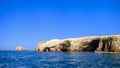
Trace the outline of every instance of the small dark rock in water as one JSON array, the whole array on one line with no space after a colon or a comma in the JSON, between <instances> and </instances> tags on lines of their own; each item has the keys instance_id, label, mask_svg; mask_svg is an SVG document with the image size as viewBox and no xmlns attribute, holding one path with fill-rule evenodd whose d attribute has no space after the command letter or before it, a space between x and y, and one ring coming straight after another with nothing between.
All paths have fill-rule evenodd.
<instances>
[{"instance_id":1,"label":"small dark rock in water","mask_svg":"<svg viewBox=\"0 0 120 68\"><path fill-rule=\"evenodd\" d=\"M103 52L101 51L108 52L120 52L120 35L111 35L107 36L93 36L78 38L73 38L61 40L57 39L55 39L45 42L40 42L36 48L35 47L35 51L42 52L49 52L47 51L52 52L86 52L84 51L91 52Z\"/></svg>"}]
</instances>

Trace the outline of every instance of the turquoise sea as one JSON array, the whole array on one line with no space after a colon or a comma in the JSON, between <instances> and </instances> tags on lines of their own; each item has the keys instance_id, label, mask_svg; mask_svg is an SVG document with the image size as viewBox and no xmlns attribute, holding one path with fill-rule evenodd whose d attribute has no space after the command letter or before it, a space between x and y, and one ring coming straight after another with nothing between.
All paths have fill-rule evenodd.
<instances>
[{"instance_id":1,"label":"turquoise sea","mask_svg":"<svg viewBox=\"0 0 120 68\"><path fill-rule=\"evenodd\" d=\"M109 53L105 54L89 52L75 52L71 53L67 52L42 52L26 51L21 52L13 51L0 51L0 68L120 68L120 53Z\"/></svg>"}]
</instances>

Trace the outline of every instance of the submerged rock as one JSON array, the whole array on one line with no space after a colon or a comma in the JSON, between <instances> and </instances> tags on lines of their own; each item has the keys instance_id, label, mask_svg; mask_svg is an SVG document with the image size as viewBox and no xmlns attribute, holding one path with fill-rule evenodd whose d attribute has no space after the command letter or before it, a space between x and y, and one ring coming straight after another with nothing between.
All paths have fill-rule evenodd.
<instances>
[{"instance_id":1,"label":"submerged rock","mask_svg":"<svg viewBox=\"0 0 120 68\"><path fill-rule=\"evenodd\" d=\"M26 49L21 46L17 46L19 47L16 47L16 51L24 51Z\"/></svg>"},{"instance_id":2,"label":"submerged rock","mask_svg":"<svg viewBox=\"0 0 120 68\"><path fill-rule=\"evenodd\" d=\"M35 47L35 51L44 52L50 51L53 52L62 52L60 51L65 52L82 52L86 51L93 52L120 52L120 35L110 35L108 36L91 36L87 37L75 38L71 38L62 40L56 39L45 42L40 42L36 48Z\"/></svg>"}]
</instances>

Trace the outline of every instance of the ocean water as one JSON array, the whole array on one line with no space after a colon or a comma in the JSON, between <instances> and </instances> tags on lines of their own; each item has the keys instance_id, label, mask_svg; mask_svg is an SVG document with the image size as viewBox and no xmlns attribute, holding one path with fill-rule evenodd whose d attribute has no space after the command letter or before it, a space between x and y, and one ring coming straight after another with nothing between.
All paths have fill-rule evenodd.
<instances>
[{"instance_id":1,"label":"ocean water","mask_svg":"<svg viewBox=\"0 0 120 68\"><path fill-rule=\"evenodd\" d=\"M86 52L75 52L71 53L67 52L42 52L26 51L21 52L13 51L0 51L0 68L120 68L120 53L116 53L102 54L98 53Z\"/></svg>"}]
</instances>

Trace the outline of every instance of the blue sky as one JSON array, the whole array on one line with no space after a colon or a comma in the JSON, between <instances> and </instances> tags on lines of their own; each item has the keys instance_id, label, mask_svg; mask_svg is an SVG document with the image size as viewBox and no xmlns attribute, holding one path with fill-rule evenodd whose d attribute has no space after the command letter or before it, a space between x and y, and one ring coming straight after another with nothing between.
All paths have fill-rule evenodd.
<instances>
[{"instance_id":1,"label":"blue sky","mask_svg":"<svg viewBox=\"0 0 120 68\"><path fill-rule=\"evenodd\" d=\"M45 41L58 38L59 39L70 38L95 35L103 35L120 34L120 1L118 0L0 0L0 50L14 50L17 46L21 45L26 48L32 50L36 47L37 43L41 41Z\"/></svg>"}]
</instances>

